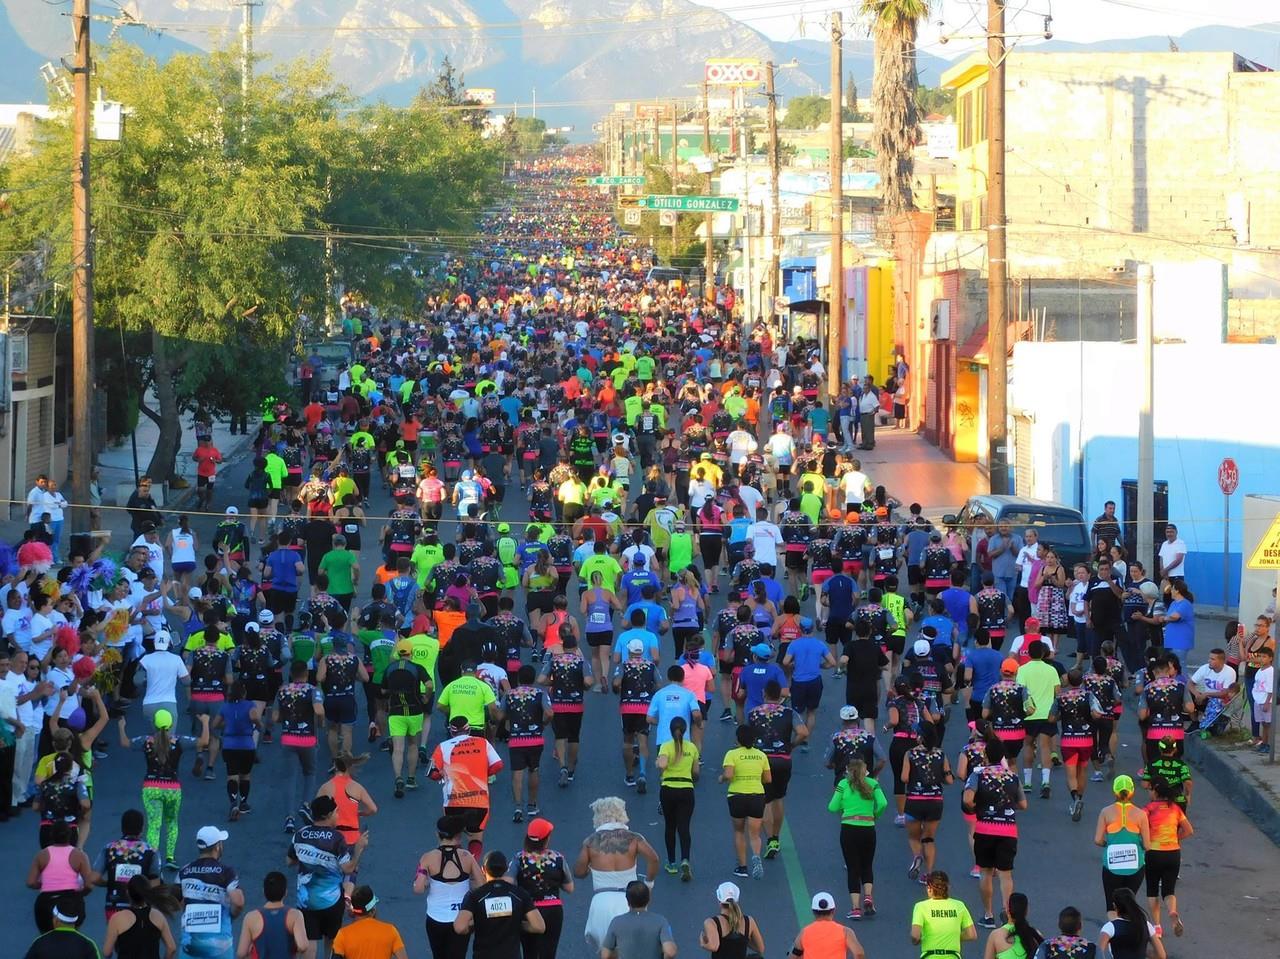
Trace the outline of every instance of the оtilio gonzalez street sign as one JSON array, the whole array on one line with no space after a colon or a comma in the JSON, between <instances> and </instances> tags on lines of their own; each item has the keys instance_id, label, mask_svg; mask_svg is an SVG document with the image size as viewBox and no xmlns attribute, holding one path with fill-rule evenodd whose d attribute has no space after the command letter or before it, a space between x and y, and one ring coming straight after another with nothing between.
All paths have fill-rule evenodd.
<instances>
[{"instance_id":1,"label":"\u043etilio gonzalez street sign","mask_svg":"<svg viewBox=\"0 0 1280 959\"><path fill-rule=\"evenodd\" d=\"M648 195L640 198L640 206L653 210L669 210L681 212L736 212L739 208L739 200L735 197L664 195Z\"/></svg>"}]
</instances>

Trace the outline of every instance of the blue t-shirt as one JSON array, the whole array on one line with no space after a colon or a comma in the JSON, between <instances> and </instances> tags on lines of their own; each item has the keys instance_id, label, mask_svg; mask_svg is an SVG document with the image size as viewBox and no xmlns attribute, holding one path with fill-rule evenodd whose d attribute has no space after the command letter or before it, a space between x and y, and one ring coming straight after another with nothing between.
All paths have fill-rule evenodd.
<instances>
[{"instance_id":1,"label":"blue t-shirt","mask_svg":"<svg viewBox=\"0 0 1280 959\"><path fill-rule=\"evenodd\" d=\"M808 420L813 432L817 433L824 434L828 431L830 414L828 410L824 407L815 407L808 413Z\"/></svg>"},{"instance_id":2,"label":"blue t-shirt","mask_svg":"<svg viewBox=\"0 0 1280 959\"><path fill-rule=\"evenodd\" d=\"M748 530L752 523L751 519L744 517L732 519L728 524L729 534L728 543L735 543L745 542L748 537Z\"/></svg>"},{"instance_id":3,"label":"blue t-shirt","mask_svg":"<svg viewBox=\"0 0 1280 959\"><path fill-rule=\"evenodd\" d=\"M1005 655L999 651L988 647L974 647L965 654L964 665L972 669L973 673L972 684L972 697L974 702L980 702L985 695L1000 679L1000 669Z\"/></svg>"},{"instance_id":4,"label":"blue t-shirt","mask_svg":"<svg viewBox=\"0 0 1280 959\"><path fill-rule=\"evenodd\" d=\"M254 726L250 716L254 704L246 699L235 702L226 702L221 706L220 713L223 722L222 739L222 748L227 750L238 749L256 749L253 738Z\"/></svg>"},{"instance_id":5,"label":"blue t-shirt","mask_svg":"<svg viewBox=\"0 0 1280 959\"><path fill-rule=\"evenodd\" d=\"M1164 628L1164 647L1168 650L1182 652L1192 649L1194 645L1194 608L1191 602L1184 599L1169 602L1166 614L1178 614L1180 619L1176 621L1166 621Z\"/></svg>"},{"instance_id":6,"label":"blue t-shirt","mask_svg":"<svg viewBox=\"0 0 1280 959\"><path fill-rule=\"evenodd\" d=\"M620 633L614 644L613 652L625 661L629 655L626 647L632 639L639 639L645 644L644 657L651 662L657 662L659 651L659 640L656 634L646 629L630 628Z\"/></svg>"},{"instance_id":7,"label":"blue t-shirt","mask_svg":"<svg viewBox=\"0 0 1280 959\"><path fill-rule=\"evenodd\" d=\"M927 617L920 624L921 631L927 626L934 627L937 636L932 640L933 644L945 646L949 649L952 645L952 631L955 624L949 615L935 614Z\"/></svg>"},{"instance_id":8,"label":"blue t-shirt","mask_svg":"<svg viewBox=\"0 0 1280 959\"><path fill-rule=\"evenodd\" d=\"M828 597L829 619L847 620L852 616L857 589L854 579L842 573L831 576L822 586L823 593Z\"/></svg>"},{"instance_id":9,"label":"blue t-shirt","mask_svg":"<svg viewBox=\"0 0 1280 959\"><path fill-rule=\"evenodd\" d=\"M958 628L961 636L966 635L970 610L970 602L971 594L965 589L952 586L941 591L939 597L946 607L948 615Z\"/></svg>"},{"instance_id":10,"label":"blue t-shirt","mask_svg":"<svg viewBox=\"0 0 1280 959\"><path fill-rule=\"evenodd\" d=\"M698 702L694 694L680 684L668 684L653 694L648 711L648 716L657 720L656 730L654 734L657 747L671 739L670 721L678 716L686 720L686 729L691 729L693 724L692 718L694 711L699 710Z\"/></svg>"},{"instance_id":11,"label":"blue t-shirt","mask_svg":"<svg viewBox=\"0 0 1280 959\"><path fill-rule=\"evenodd\" d=\"M749 584L753 590L756 583L760 583L764 585L766 597L769 601L774 603L776 607L781 607L786 595L784 588L773 577L762 577Z\"/></svg>"},{"instance_id":12,"label":"blue t-shirt","mask_svg":"<svg viewBox=\"0 0 1280 959\"><path fill-rule=\"evenodd\" d=\"M820 679L822 662L828 651L825 643L812 636L801 636L790 643L787 649L787 655L793 657L793 682L808 682Z\"/></svg>"},{"instance_id":13,"label":"blue t-shirt","mask_svg":"<svg viewBox=\"0 0 1280 959\"><path fill-rule=\"evenodd\" d=\"M327 909L338 902L342 894L343 873L341 866L351 859L345 838L335 827L304 825L296 831L293 837L291 855L299 864L297 887L297 904L300 909L315 910Z\"/></svg>"},{"instance_id":14,"label":"blue t-shirt","mask_svg":"<svg viewBox=\"0 0 1280 959\"><path fill-rule=\"evenodd\" d=\"M519 416L523 405L521 400L516 396L510 395L502 398L498 404L505 414L511 426L514 427L519 425Z\"/></svg>"},{"instance_id":15,"label":"blue t-shirt","mask_svg":"<svg viewBox=\"0 0 1280 959\"><path fill-rule=\"evenodd\" d=\"M271 572L270 583L270 588L277 591L294 593L298 592L298 576L296 565L300 559L301 555L297 550L279 549L274 551L267 556L266 563Z\"/></svg>"},{"instance_id":16,"label":"blue t-shirt","mask_svg":"<svg viewBox=\"0 0 1280 959\"><path fill-rule=\"evenodd\" d=\"M928 544L930 535L927 529L918 526L913 528L906 534L905 541L906 560L908 565L917 566L921 565L923 551Z\"/></svg>"},{"instance_id":17,"label":"blue t-shirt","mask_svg":"<svg viewBox=\"0 0 1280 959\"><path fill-rule=\"evenodd\" d=\"M652 585L656 589L661 586L656 575L646 567L642 569L633 569L625 573L621 579L621 584L626 593L626 599L629 604L638 603L642 598L642 590L644 586Z\"/></svg>"},{"instance_id":18,"label":"blue t-shirt","mask_svg":"<svg viewBox=\"0 0 1280 959\"><path fill-rule=\"evenodd\" d=\"M776 680L782 688L787 688L788 684L784 671L775 663L752 663L741 669L740 682L746 694L744 708L746 712L763 703L764 688L770 680Z\"/></svg>"},{"instance_id":19,"label":"blue t-shirt","mask_svg":"<svg viewBox=\"0 0 1280 959\"><path fill-rule=\"evenodd\" d=\"M656 633L662 623L666 622L668 618L666 610L660 605L652 601L637 600L632 602L624 611L622 621L630 624L633 611L639 610L645 614L645 627L648 631Z\"/></svg>"}]
</instances>

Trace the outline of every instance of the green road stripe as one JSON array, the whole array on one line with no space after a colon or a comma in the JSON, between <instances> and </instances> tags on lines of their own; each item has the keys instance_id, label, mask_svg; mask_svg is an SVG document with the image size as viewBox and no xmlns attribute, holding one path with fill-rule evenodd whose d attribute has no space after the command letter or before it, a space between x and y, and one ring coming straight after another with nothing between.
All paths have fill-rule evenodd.
<instances>
[{"instance_id":1,"label":"green road stripe","mask_svg":"<svg viewBox=\"0 0 1280 959\"><path fill-rule=\"evenodd\" d=\"M784 819L779 838L781 843L781 856L788 885L790 890L797 923L797 929L802 928L811 921L810 898L799 857L794 844L788 822Z\"/></svg>"}]
</instances>

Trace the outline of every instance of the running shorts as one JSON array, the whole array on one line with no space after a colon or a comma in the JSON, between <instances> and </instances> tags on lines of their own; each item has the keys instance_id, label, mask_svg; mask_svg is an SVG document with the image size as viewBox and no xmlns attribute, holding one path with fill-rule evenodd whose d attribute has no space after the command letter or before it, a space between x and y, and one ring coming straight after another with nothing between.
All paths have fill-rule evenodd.
<instances>
[{"instance_id":1,"label":"running shorts","mask_svg":"<svg viewBox=\"0 0 1280 959\"><path fill-rule=\"evenodd\" d=\"M612 631L601 631L599 632L587 632L585 636L588 646L592 648L598 648L602 646L612 646L613 642L613 635Z\"/></svg>"},{"instance_id":2,"label":"running shorts","mask_svg":"<svg viewBox=\"0 0 1280 959\"><path fill-rule=\"evenodd\" d=\"M622 725L622 731L624 735L643 734L647 734L648 728L647 714L636 714L628 713L621 715Z\"/></svg>"},{"instance_id":3,"label":"running shorts","mask_svg":"<svg viewBox=\"0 0 1280 959\"><path fill-rule=\"evenodd\" d=\"M792 759L785 757L769 756L769 766L771 774L771 781L764 784L764 794L766 803L780 800L786 797L792 773Z\"/></svg>"},{"instance_id":4,"label":"running shorts","mask_svg":"<svg viewBox=\"0 0 1280 959\"><path fill-rule=\"evenodd\" d=\"M732 794L727 797L729 816L734 819L762 819L766 802L764 794Z\"/></svg>"},{"instance_id":5,"label":"running shorts","mask_svg":"<svg viewBox=\"0 0 1280 959\"><path fill-rule=\"evenodd\" d=\"M447 806L443 809L445 815L462 817L465 832L472 834L483 831L489 817L489 809L485 807L457 806Z\"/></svg>"},{"instance_id":6,"label":"running shorts","mask_svg":"<svg viewBox=\"0 0 1280 959\"><path fill-rule=\"evenodd\" d=\"M328 724L350 725L355 723L357 714L355 694L326 696L324 702L325 719Z\"/></svg>"},{"instance_id":7,"label":"running shorts","mask_svg":"<svg viewBox=\"0 0 1280 959\"><path fill-rule=\"evenodd\" d=\"M388 734L393 737L412 737L420 734L424 726L424 714L415 715L388 715L387 720Z\"/></svg>"},{"instance_id":8,"label":"running shorts","mask_svg":"<svg viewBox=\"0 0 1280 959\"><path fill-rule=\"evenodd\" d=\"M906 798L904 812L908 818L921 822L936 822L941 820L944 803L936 800Z\"/></svg>"},{"instance_id":9,"label":"running shorts","mask_svg":"<svg viewBox=\"0 0 1280 959\"><path fill-rule=\"evenodd\" d=\"M571 743L579 743L581 730L584 713L555 713L553 717L552 726L555 738L559 740L566 740Z\"/></svg>"},{"instance_id":10,"label":"running shorts","mask_svg":"<svg viewBox=\"0 0 1280 959\"><path fill-rule=\"evenodd\" d=\"M822 678L808 681L792 681L791 688L792 700L791 704L793 709L800 713L818 709L823 691L823 683Z\"/></svg>"},{"instance_id":11,"label":"running shorts","mask_svg":"<svg viewBox=\"0 0 1280 959\"><path fill-rule=\"evenodd\" d=\"M996 836L985 834L974 834L974 852L975 864L981 869L994 869L998 871L1012 871L1017 850L1017 838L1008 836Z\"/></svg>"},{"instance_id":12,"label":"running shorts","mask_svg":"<svg viewBox=\"0 0 1280 959\"><path fill-rule=\"evenodd\" d=\"M335 904L324 909L301 909L308 940L333 939L341 928L345 917L345 901L340 897Z\"/></svg>"},{"instance_id":13,"label":"running shorts","mask_svg":"<svg viewBox=\"0 0 1280 959\"><path fill-rule=\"evenodd\" d=\"M1086 746L1062 746L1060 751L1063 763L1067 766L1077 765L1081 766L1088 765L1091 761L1094 750L1093 744Z\"/></svg>"},{"instance_id":14,"label":"running shorts","mask_svg":"<svg viewBox=\"0 0 1280 959\"><path fill-rule=\"evenodd\" d=\"M537 771L540 765L544 746L513 746L509 748L510 768L512 772L526 770Z\"/></svg>"}]
</instances>

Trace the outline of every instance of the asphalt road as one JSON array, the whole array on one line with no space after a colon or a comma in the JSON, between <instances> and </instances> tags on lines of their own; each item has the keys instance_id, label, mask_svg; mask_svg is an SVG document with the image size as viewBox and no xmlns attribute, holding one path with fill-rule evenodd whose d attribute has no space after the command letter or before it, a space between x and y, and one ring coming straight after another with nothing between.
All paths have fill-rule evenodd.
<instances>
[{"instance_id":1,"label":"asphalt road","mask_svg":"<svg viewBox=\"0 0 1280 959\"><path fill-rule=\"evenodd\" d=\"M1183 939L1167 939L1170 956L1215 956L1227 942L1233 956L1273 954L1276 936L1272 905L1280 891L1280 851L1235 810L1211 782L1197 782L1190 818L1198 831L1185 848L1179 900L1188 931ZM836 817L826 812L832 776L821 765L821 745L837 727L844 680L829 677L811 754L796 753L782 857L769 862L762 881L741 880L745 911L757 919L765 935L768 955L781 956L807 916L808 898L819 889L833 892L842 906L847 901ZM1020 846L1015 872L1016 887L1030 895L1033 922L1045 933L1054 930L1058 909L1071 903L1082 910L1090 936L1105 919L1100 876L1100 851L1091 843L1094 819L1107 797L1101 784L1092 784L1082 823L1068 820L1065 775L1055 770L1053 799L1030 798L1030 809L1020 817ZM368 821L371 839L359 876L379 894L381 917L398 924L412 957L429 956L423 926L424 903L410 890L417 857L432 844L441 804L438 785L428 782L402 800L392 798L389 756L377 752L359 774L382 808ZM589 802L610 793L626 798L633 828L643 832L662 854L662 830L656 787L640 797L623 785L616 698L589 697L576 782L558 790L550 747L544 752L542 811L557 827L551 844L571 858L591 828ZM267 871L284 867L288 836L282 831L285 765L279 747L265 746L254 777L253 814L227 827L222 769L217 782L184 782L179 860L193 859L195 830L208 823L231 829L225 857L240 873L250 907L260 902L261 878ZM720 757L732 744L733 726L712 721L704 745L707 774L697 788L691 885L661 873L651 908L669 917L682 955L698 955L697 933L703 918L715 912L714 888L729 876L734 862L723 788L714 781ZM878 916L854 925L869 957L915 957L908 935L911 907L924 893L905 873L910 859L905 835L887 814L879 823L876 894ZM10 867L0 872L0 894L21 916L1 956L19 956L34 928L28 908L35 894L22 885L27 865L38 848L34 814L0 827L0 847ZM95 768L97 795L88 850L94 854L113 836L122 810L138 806L143 759L116 751ZM966 875L971 864L956 786L949 793L938 845L938 865L951 873L953 894L963 898L976 918L981 914L977 883ZM518 851L524 828L511 822L509 774L503 772L494 787L495 803L485 846ZM590 896L588 879L568 899L560 956L585 957L591 953L581 938ZM239 504L247 463L241 460L224 472L216 507ZM1139 765L1132 708L1122 728L1121 770L1135 772ZM502 517L524 521L528 511L519 487L509 487ZM100 894L91 897L85 932L101 940L104 926ZM964 724L953 717L945 746L953 761L963 742ZM367 572L379 562L374 547L366 545L360 561ZM369 514L387 513L387 495L378 489ZM214 520L204 517L196 526L207 544ZM979 956L987 934L980 930L980 943L968 945L966 955ZM130 719L130 734L143 732L140 715ZM435 717L433 743L442 735L441 719ZM889 792L888 771L880 780Z\"/></svg>"}]
</instances>

